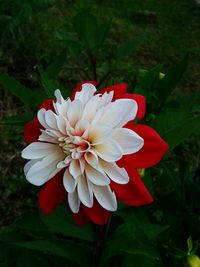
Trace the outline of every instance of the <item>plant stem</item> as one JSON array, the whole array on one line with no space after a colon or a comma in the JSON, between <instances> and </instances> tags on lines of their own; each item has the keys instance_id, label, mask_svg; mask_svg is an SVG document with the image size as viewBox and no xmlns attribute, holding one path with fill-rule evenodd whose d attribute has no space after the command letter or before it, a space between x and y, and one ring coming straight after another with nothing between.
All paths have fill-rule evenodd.
<instances>
[{"instance_id":1,"label":"plant stem","mask_svg":"<svg viewBox=\"0 0 200 267\"><path fill-rule=\"evenodd\" d=\"M104 226L93 225L94 229L95 236L94 239L94 247L93 252L92 265L90 266L95 267L96 267L100 266L100 262L104 246L106 240L106 236L108 231L109 224Z\"/></svg>"}]
</instances>

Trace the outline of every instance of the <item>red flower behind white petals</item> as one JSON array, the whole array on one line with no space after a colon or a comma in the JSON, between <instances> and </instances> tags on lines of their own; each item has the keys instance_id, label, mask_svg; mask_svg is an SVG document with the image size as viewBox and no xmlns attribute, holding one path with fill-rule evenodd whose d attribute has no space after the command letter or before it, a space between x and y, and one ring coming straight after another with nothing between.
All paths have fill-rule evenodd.
<instances>
[{"instance_id":1,"label":"red flower behind white petals","mask_svg":"<svg viewBox=\"0 0 200 267\"><path fill-rule=\"evenodd\" d=\"M145 98L139 95L126 93L127 85L123 84L116 85L106 88L99 93L96 92L95 82L89 82L78 85L72 94L71 99L64 100L59 90L55 90L56 101L45 100L38 112L37 118L25 125L24 134L26 140L29 144L22 152L22 157L29 160L24 167L26 178L30 183L38 186L43 185L39 198L39 205L44 213L49 214L63 201L67 201L75 222L83 225L88 219L99 225L106 223L111 215L117 208L117 199L121 200L128 205L138 206L151 203L153 199L149 193L136 170L138 168L145 168L153 166L159 162L169 147L154 130L146 125L134 124L135 118L142 119L145 113Z\"/></svg>"}]
</instances>

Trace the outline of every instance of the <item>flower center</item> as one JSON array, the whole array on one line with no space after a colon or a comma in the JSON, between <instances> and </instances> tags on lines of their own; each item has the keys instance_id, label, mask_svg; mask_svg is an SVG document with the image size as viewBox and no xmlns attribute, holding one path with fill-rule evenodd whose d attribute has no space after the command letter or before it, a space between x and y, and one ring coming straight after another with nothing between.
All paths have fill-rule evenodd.
<instances>
[{"instance_id":1,"label":"flower center","mask_svg":"<svg viewBox=\"0 0 200 267\"><path fill-rule=\"evenodd\" d=\"M60 141L59 145L62 149L64 154L65 153L67 155L69 155L71 152L73 148L74 150L75 146L71 141L70 137L61 137L57 140Z\"/></svg>"}]
</instances>

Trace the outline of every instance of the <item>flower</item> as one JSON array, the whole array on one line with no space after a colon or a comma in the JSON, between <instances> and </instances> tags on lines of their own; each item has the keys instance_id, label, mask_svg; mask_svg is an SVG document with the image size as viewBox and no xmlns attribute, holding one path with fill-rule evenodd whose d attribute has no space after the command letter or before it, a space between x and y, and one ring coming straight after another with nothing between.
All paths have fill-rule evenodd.
<instances>
[{"instance_id":1,"label":"flower","mask_svg":"<svg viewBox=\"0 0 200 267\"><path fill-rule=\"evenodd\" d=\"M44 213L49 214L62 202L66 200L76 223L83 224L90 220L97 224L105 224L111 215L117 208L117 198L129 205L138 206L151 203L153 199L146 188L137 171L138 168L147 168L159 162L169 147L154 130L148 126L141 124L135 124L134 119L143 119L145 112L145 98L140 95L126 93L127 85L123 84L111 86L97 93L95 81L79 84L72 94L71 98L65 100L58 89L55 91L56 101L46 99L40 108L35 119L25 124L24 135L26 140L29 144L22 152L22 157L29 160L24 167L24 172L27 180L37 186L44 185L39 196L39 205Z\"/></svg>"}]
</instances>

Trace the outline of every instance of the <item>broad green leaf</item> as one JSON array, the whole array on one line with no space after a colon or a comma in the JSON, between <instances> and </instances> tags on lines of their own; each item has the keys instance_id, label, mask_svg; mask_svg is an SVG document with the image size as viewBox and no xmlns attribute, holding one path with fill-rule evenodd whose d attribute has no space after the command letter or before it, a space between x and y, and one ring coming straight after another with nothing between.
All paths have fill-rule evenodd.
<instances>
[{"instance_id":1,"label":"broad green leaf","mask_svg":"<svg viewBox=\"0 0 200 267\"><path fill-rule=\"evenodd\" d=\"M42 84L45 92L48 98L53 99L54 97L54 93L57 87L57 84L56 79L52 78L47 75L46 74L42 69L39 69L39 71L41 78Z\"/></svg>"},{"instance_id":2,"label":"broad green leaf","mask_svg":"<svg viewBox=\"0 0 200 267\"><path fill-rule=\"evenodd\" d=\"M174 125L162 135L163 139L168 143L171 150L172 150L179 144L192 134L200 131L200 116L195 117L189 118L182 122Z\"/></svg>"},{"instance_id":3,"label":"broad green leaf","mask_svg":"<svg viewBox=\"0 0 200 267\"><path fill-rule=\"evenodd\" d=\"M97 43L98 27L98 23L96 17L89 13L85 11L78 13L74 19L74 27L81 41L82 41L87 45L90 50L94 50L96 47Z\"/></svg>"},{"instance_id":4,"label":"broad green leaf","mask_svg":"<svg viewBox=\"0 0 200 267\"><path fill-rule=\"evenodd\" d=\"M145 96L147 100L148 104L149 102L153 102L151 101L156 98L155 91L155 86L156 82L160 79L159 77L161 70L161 65L157 65L157 66L148 71L145 71L142 76L142 77L139 75L137 84L135 89L135 93L141 94Z\"/></svg>"},{"instance_id":5,"label":"broad green leaf","mask_svg":"<svg viewBox=\"0 0 200 267\"><path fill-rule=\"evenodd\" d=\"M159 255L155 247L155 246L154 242L150 242L144 233L144 232L133 223L133 224L129 222L123 224L117 228L111 237L108 241L105 248L102 259L102 263L104 263L109 259L114 256L126 253L127 254L136 255L140 255L145 256L152 259L159 260Z\"/></svg>"},{"instance_id":6,"label":"broad green leaf","mask_svg":"<svg viewBox=\"0 0 200 267\"><path fill-rule=\"evenodd\" d=\"M29 107L31 107L32 95L32 91L28 88L21 84L16 80L12 77L7 74L4 74L0 73L0 84L7 90L8 90L17 97L26 105Z\"/></svg>"},{"instance_id":7,"label":"broad green leaf","mask_svg":"<svg viewBox=\"0 0 200 267\"><path fill-rule=\"evenodd\" d=\"M4 118L0 121L0 124L9 125L22 125L22 126L27 122L33 119L35 115L33 114L20 114L22 115L17 115Z\"/></svg>"},{"instance_id":8,"label":"broad green leaf","mask_svg":"<svg viewBox=\"0 0 200 267\"><path fill-rule=\"evenodd\" d=\"M175 65L171 68L169 70L166 74L165 72L165 77L162 79L160 79L158 80L156 94L157 94L158 98L162 103L165 102L170 95L171 93L180 81L187 68L188 64L188 53L179 63Z\"/></svg>"},{"instance_id":9,"label":"broad green leaf","mask_svg":"<svg viewBox=\"0 0 200 267\"><path fill-rule=\"evenodd\" d=\"M43 254L33 251L24 249L20 251L18 251L18 254L16 267L36 267L34 266L41 267L48 267L49 265L48 261L45 258Z\"/></svg>"},{"instance_id":10,"label":"broad green leaf","mask_svg":"<svg viewBox=\"0 0 200 267\"><path fill-rule=\"evenodd\" d=\"M64 49L54 60L48 67L45 72L45 76L46 75L52 78L56 78L58 75L65 62L66 56L66 49Z\"/></svg>"},{"instance_id":11,"label":"broad green leaf","mask_svg":"<svg viewBox=\"0 0 200 267\"><path fill-rule=\"evenodd\" d=\"M14 242L10 243L15 247L18 247L32 250L37 251L39 251L64 258L77 263L81 265L81 266L87 263L89 257L88 257L91 252L89 248L85 245L79 245L72 241L68 240L55 240L57 239L51 240L46 240L40 239L42 240L36 240L21 242Z\"/></svg>"},{"instance_id":12,"label":"broad green leaf","mask_svg":"<svg viewBox=\"0 0 200 267\"><path fill-rule=\"evenodd\" d=\"M96 37L97 39L97 43L98 47L102 45L107 37L108 34L110 30L112 23L112 21L110 20L108 21L106 21L98 26L98 33Z\"/></svg>"},{"instance_id":13,"label":"broad green leaf","mask_svg":"<svg viewBox=\"0 0 200 267\"><path fill-rule=\"evenodd\" d=\"M162 265L160 260L151 259L151 258L141 255L134 255L127 254L124 258L122 267L154 267L161 267Z\"/></svg>"},{"instance_id":14,"label":"broad green leaf","mask_svg":"<svg viewBox=\"0 0 200 267\"><path fill-rule=\"evenodd\" d=\"M42 221L40 218L40 215L38 211L30 211L32 212L27 212L22 215L21 216L12 226L15 229L20 229L32 232L48 232L48 228L46 226Z\"/></svg>"},{"instance_id":15,"label":"broad green leaf","mask_svg":"<svg viewBox=\"0 0 200 267\"><path fill-rule=\"evenodd\" d=\"M124 59L132 53L138 48L141 43L143 43L144 39L144 35L141 35L131 40L127 41L126 42L121 44L117 49L116 54L116 59L118 60L122 60Z\"/></svg>"},{"instance_id":16,"label":"broad green leaf","mask_svg":"<svg viewBox=\"0 0 200 267\"><path fill-rule=\"evenodd\" d=\"M63 234L63 235L81 239L92 242L94 237L93 236L93 231L91 227L92 226L88 224L81 228L75 225L69 212L65 206L64 205L60 205L52 214L47 216L42 214L41 215L41 219L42 221L51 232Z\"/></svg>"}]
</instances>

